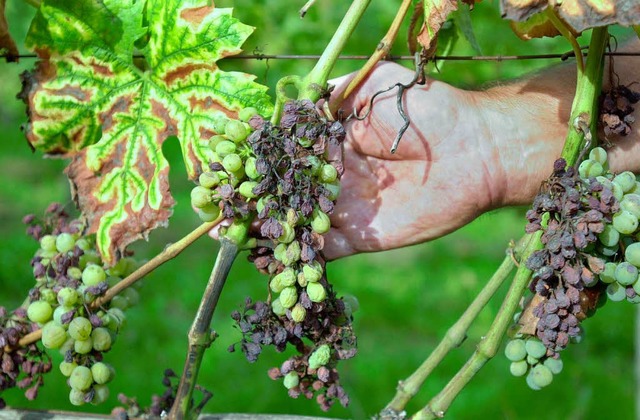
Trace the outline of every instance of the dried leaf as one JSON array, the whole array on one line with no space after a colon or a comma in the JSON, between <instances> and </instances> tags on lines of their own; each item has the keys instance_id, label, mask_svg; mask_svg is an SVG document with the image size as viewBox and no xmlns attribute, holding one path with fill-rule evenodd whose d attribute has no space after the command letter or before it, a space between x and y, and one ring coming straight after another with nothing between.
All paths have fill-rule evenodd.
<instances>
[{"instance_id":1,"label":"dried leaf","mask_svg":"<svg viewBox=\"0 0 640 420\"><path fill-rule=\"evenodd\" d=\"M43 59L32 73L24 77L25 84L22 95L28 106L29 122L25 130L28 140L33 147L50 154L59 154L73 159L67 170L77 202L87 219L90 232L97 232L97 243L104 260L111 264L127 245L155 228L166 224L174 202L169 192L168 176L169 166L162 152L162 143L169 137L178 136L188 176L193 179L204 170L212 152L206 147L206 140L215 133L213 122L218 116L232 113L246 106L255 106L264 116L271 113L271 102L264 87L254 82L254 77L243 73L221 71L216 64L217 60L236 53L253 30L232 17L230 8L216 8L205 0L149 0L146 4L147 15L143 25L145 1L87 0L44 0L28 34L27 43ZM144 59L133 58L135 45L140 45Z\"/></svg>"},{"instance_id":2,"label":"dried leaf","mask_svg":"<svg viewBox=\"0 0 640 420\"><path fill-rule=\"evenodd\" d=\"M0 54L5 54L6 62L18 62L19 58L19 52L16 44L9 32L8 25L5 14L5 0L0 0Z\"/></svg>"},{"instance_id":3,"label":"dried leaf","mask_svg":"<svg viewBox=\"0 0 640 420\"><path fill-rule=\"evenodd\" d=\"M417 37L418 41L426 51L435 51L435 45L436 35L448 17L450 13L456 10L458 5L457 0L424 0L424 23L420 32Z\"/></svg>"}]
</instances>

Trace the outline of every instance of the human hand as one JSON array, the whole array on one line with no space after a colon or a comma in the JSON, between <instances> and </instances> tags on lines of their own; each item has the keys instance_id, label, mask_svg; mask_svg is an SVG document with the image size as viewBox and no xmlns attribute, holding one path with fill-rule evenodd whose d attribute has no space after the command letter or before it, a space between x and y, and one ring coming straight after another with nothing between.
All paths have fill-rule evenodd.
<instances>
[{"instance_id":1,"label":"human hand","mask_svg":"<svg viewBox=\"0 0 640 420\"><path fill-rule=\"evenodd\" d=\"M381 251L410 245L439 237L464 225L482 213L501 204L500 180L502 172L491 138L482 138L483 122L469 93L440 82L429 80L424 86L418 84L404 92L403 104L412 124L405 133L395 154L390 153L392 142L403 123L396 104L396 89L376 97L370 115L362 121L351 119L346 123L347 137L344 146L344 174L341 180L342 190L331 218L333 227L326 236L324 252L329 260L361 252ZM396 64L386 63L377 67L363 84L341 106L348 113L355 109L359 116L365 113L374 94L398 82L406 83L414 77L413 72ZM345 88L351 77L347 76L334 81L336 93Z\"/></svg>"}]
</instances>

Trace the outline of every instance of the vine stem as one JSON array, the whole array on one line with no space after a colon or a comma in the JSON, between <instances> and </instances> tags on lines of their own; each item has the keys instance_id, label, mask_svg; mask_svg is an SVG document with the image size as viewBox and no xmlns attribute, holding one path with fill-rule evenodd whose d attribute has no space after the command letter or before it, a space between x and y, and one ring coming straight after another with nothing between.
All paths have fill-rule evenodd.
<instances>
[{"instance_id":1,"label":"vine stem","mask_svg":"<svg viewBox=\"0 0 640 420\"><path fill-rule=\"evenodd\" d=\"M580 46L577 41L575 37L569 28L559 17L557 13L553 7L548 7L545 12L547 17L564 38L568 40L574 52L577 61L578 75L582 75L584 71L584 61L582 51Z\"/></svg>"},{"instance_id":2,"label":"vine stem","mask_svg":"<svg viewBox=\"0 0 640 420\"><path fill-rule=\"evenodd\" d=\"M146 275L164 263L174 258L190 245L196 240L208 232L223 220L223 216L219 216L216 220L203 223L191 232L178 241L165 248L162 252L140 267L128 276L107 290L105 294L94 301L91 305L91 309L96 309L108 302L115 296L123 290L129 287L141 279ZM42 333L42 328L23 336L15 347L6 346L4 352L10 352L17 348L23 347L33 343L41 339Z\"/></svg>"},{"instance_id":3,"label":"vine stem","mask_svg":"<svg viewBox=\"0 0 640 420\"><path fill-rule=\"evenodd\" d=\"M354 0L345 14L343 19L315 66L301 81L299 90L298 99L308 99L315 103L320 99L324 92L330 73L338 59L347 41L350 37L369 4L371 0Z\"/></svg>"},{"instance_id":4,"label":"vine stem","mask_svg":"<svg viewBox=\"0 0 640 420\"><path fill-rule=\"evenodd\" d=\"M374 52L365 64L360 69L344 91L332 98L329 105L329 109L334 113L340 107L342 103L360 84L364 80L379 61L388 55L399 31L401 25L412 3L412 0L403 0L403 1L392 23L384 37L381 39Z\"/></svg>"},{"instance_id":5,"label":"vine stem","mask_svg":"<svg viewBox=\"0 0 640 420\"><path fill-rule=\"evenodd\" d=\"M193 323L188 334L188 350L183 372L173 406L169 418L178 420L196 418L198 413L192 413L192 396L202 359L205 351L216 338L216 333L210 329L211 320L225 282L240 248L227 238L222 238L220 248L211 274Z\"/></svg>"},{"instance_id":6,"label":"vine stem","mask_svg":"<svg viewBox=\"0 0 640 420\"><path fill-rule=\"evenodd\" d=\"M447 332L444 337L430 355L414 373L404 381L400 381L397 389L397 393L380 415L381 419L387 417L387 413L397 415L403 411L406 405L417 393L424 382L433 370L452 349L456 348L465 340L468 329L481 311L510 274L515 265L513 254L510 249L508 254L490 279L463 314Z\"/></svg>"}]
</instances>

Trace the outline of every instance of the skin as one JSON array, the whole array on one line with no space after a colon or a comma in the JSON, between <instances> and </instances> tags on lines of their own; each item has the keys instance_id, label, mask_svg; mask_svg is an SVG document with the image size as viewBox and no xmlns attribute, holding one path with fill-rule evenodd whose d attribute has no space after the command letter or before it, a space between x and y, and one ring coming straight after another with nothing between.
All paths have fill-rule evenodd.
<instances>
[{"instance_id":1,"label":"skin","mask_svg":"<svg viewBox=\"0 0 640 420\"><path fill-rule=\"evenodd\" d=\"M334 259L362 252L384 251L438 238L468 223L486 211L505 206L531 203L543 180L551 173L553 162L560 154L567 131L567 124L575 88L575 66L564 65L519 81L482 91L465 91L431 79L423 86L416 86L405 92L404 104L411 123L395 155L388 151L403 121L397 111L395 91L377 96L370 114L362 121L351 119L346 123L347 139L344 147L345 173L342 179L342 191L332 218L333 229L327 234L324 251L327 258ZM364 115L374 94L398 82L407 82L413 78L413 71L392 63L380 64L341 107ZM640 171L640 123L628 137L609 137L609 158L612 171ZM615 63L621 84L630 85L640 66L640 58L618 57ZM333 81L336 93L346 88L350 75ZM640 41L626 46L628 50L640 50ZM640 119L640 112L634 111L636 120Z\"/></svg>"}]
</instances>

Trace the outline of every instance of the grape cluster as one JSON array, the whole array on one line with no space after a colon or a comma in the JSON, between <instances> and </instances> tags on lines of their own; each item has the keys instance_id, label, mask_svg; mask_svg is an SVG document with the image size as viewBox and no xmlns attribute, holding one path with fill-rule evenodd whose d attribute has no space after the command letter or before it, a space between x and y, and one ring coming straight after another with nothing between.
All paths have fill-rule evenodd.
<instances>
[{"instance_id":1,"label":"grape cluster","mask_svg":"<svg viewBox=\"0 0 640 420\"><path fill-rule=\"evenodd\" d=\"M605 92L600 101L600 121L603 122L605 138L612 134L616 134L626 136L631 132L631 124L635 121L631 114L635 110L631 105L636 104L640 99L640 93L633 90L629 87L621 85L615 85Z\"/></svg>"},{"instance_id":2,"label":"grape cluster","mask_svg":"<svg viewBox=\"0 0 640 420\"><path fill-rule=\"evenodd\" d=\"M521 338L510 340L505 347L505 355L511 362L510 369L511 374L517 377L527 375L526 382L531 389L538 390L547 386L553 381L553 375L558 374L562 371L563 363L561 359L556 355L552 357L547 356L547 348L540 340L534 337L530 337L526 339Z\"/></svg>"},{"instance_id":3,"label":"grape cluster","mask_svg":"<svg viewBox=\"0 0 640 420\"><path fill-rule=\"evenodd\" d=\"M252 110L243 110L238 114L239 120L222 120L217 129L220 134L210 139L210 146L215 152L213 161L192 192L192 202L204 220L212 220L221 213L234 221L222 234L252 250L249 258L260 271L270 276L269 286L270 294L267 302L246 301L244 309L231 314L243 335L240 347L249 361L256 361L264 345L273 345L277 351L283 351L289 343L300 352L269 373L272 378L282 378L292 397L317 395L317 400L323 409L328 409L335 400L347 405L348 398L339 383L336 362L355 355L355 338L351 326L351 305L338 298L326 278L324 260L321 254L324 244L323 236L331 227L329 218L340 190L339 178L343 171L339 148L346 134L341 124L322 118L311 101L290 101L284 105L280 123L276 125L264 120ZM249 232L249 225L256 220L260 226L256 234Z\"/></svg>"},{"instance_id":4,"label":"grape cluster","mask_svg":"<svg viewBox=\"0 0 640 420\"><path fill-rule=\"evenodd\" d=\"M44 221L39 223L34 216L27 216L24 221L29 225L28 232L39 241L40 247L32 260L33 271L36 283L29 293L26 315L29 321L42 329L41 343L48 350L58 349L65 358L59 367L71 388L69 399L72 404L79 405L90 402L97 405L108 398L107 383L114 377L114 369L103 361L103 353L109 350L125 320L124 310L139 300L138 293L134 288L127 289L99 308L93 308L92 303L108 289L137 268L137 264L130 256L121 259L114 267L104 268L95 247L95 237L80 235L83 227L79 221L70 219L60 205L54 205L49 208Z\"/></svg>"}]
</instances>

